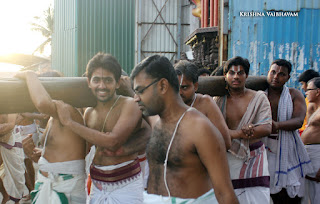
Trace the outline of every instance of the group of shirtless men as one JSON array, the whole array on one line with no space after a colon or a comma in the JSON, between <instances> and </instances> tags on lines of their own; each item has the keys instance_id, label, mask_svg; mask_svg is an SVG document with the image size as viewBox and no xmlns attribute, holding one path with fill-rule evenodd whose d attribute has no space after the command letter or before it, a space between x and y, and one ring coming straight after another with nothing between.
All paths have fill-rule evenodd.
<instances>
[{"instance_id":1,"label":"group of shirtless men","mask_svg":"<svg viewBox=\"0 0 320 204\"><path fill-rule=\"evenodd\" d=\"M307 111L304 97L300 91L284 86L290 77L291 63L282 59L272 62L267 78L268 90L256 91L244 87L248 77L250 65L247 59L235 57L227 61L223 68L226 87L226 96L213 97L197 93L198 85L197 67L193 63L182 60L173 66L166 57L155 55L147 58L134 67L130 77L121 76L122 70L117 60L109 54L99 53L88 62L86 73L88 85L96 99L96 105L86 109L83 116L78 109L61 101L53 100L42 85L36 73L30 71L17 73L16 77L25 81L31 98L35 106L40 113L50 116L41 140L42 149L36 147L32 134L25 137L22 142L23 149L27 157L38 164L39 170L36 183L30 194L34 203L96 203L101 204L126 203L130 204L143 203L270 203L270 194L274 203L299 203L303 194L316 204L317 195L313 190L319 188L320 175L319 168L313 164L314 157L309 156L305 146L320 143L320 138L316 135L320 128L320 115L317 110L320 105L320 79L316 78L307 83L307 99L314 104L312 111L308 111L309 119L308 126L300 138L296 130L301 127ZM16 130L16 117L10 115L1 115L0 137ZM17 204L23 195L23 191L12 191L5 182L1 187ZM21 150L19 138L13 138L9 149L0 143L0 147L6 151ZM127 89L128 96L118 95L116 89ZM12 185L19 184L20 177L12 179ZM304 193L304 186L308 186L313 193Z\"/></svg>"}]
</instances>

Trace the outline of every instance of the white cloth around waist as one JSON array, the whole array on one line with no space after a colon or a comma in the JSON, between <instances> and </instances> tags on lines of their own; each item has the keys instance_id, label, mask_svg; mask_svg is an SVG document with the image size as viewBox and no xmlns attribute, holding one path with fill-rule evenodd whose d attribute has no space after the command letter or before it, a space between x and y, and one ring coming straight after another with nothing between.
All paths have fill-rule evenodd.
<instances>
[{"instance_id":1,"label":"white cloth around waist","mask_svg":"<svg viewBox=\"0 0 320 204\"><path fill-rule=\"evenodd\" d=\"M60 162L49 163L44 157L40 157L39 162L38 160L39 170L50 173L57 174L84 174L85 172L85 160L74 160L70 161Z\"/></svg>"},{"instance_id":2,"label":"white cloth around waist","mask_svg":"<svg viewBox=\"0 0 320 204\"><path fill-rule=\"evenodd\" d=\"M159 195L153 194L148 194L145 190L143 194L144 198L144 204L170 204L168 203L177 204L218 204L218 202L217 200L213 189L209 190L209 191L197 198L184 198L172 197L170 198L166 196Z\"/></svg>"},{"instance_id":3,"label":"white cloth around waist","mask_svg":"<svg viewBox=\"0 0 320 204\"><path fill-rule=\"evenodd\" d=\"M36 133L37 131L37 127L35 123L32 124L24 126L20 125L16 125L13 130L13 133L17 134L18 133L22 134L20 135L22 136L26 136L28 134Z\"/></svg>"},{"instance_id":4,"label":"white cloth around waist","mask_svg":"<svg viewBox=\"0 0 320 204\"><path fill-rule=\"evenodd\" d=\"M308 145L305 145L307 152L309 155L313 168L314 172L307 175L314 177L320 168L320 144L312 144Z\"/></svg>"},{"instance_id":5,"label":"white cloth around waist","mask_svg":"<svg viewBox=\"0 0 320 204\"><path fill-rule=\"evenodd\" d=\"M49 174L49 177L44 177L39 171L38 175L38 179L35 186L39 185L38 189L31 192L35 196L32 203L37 204L41 204L45 203L50 204L62 204L66 202L62 200L61 195L58 195L58 193L62 193L68 201L68 203L73 204L78 204L82 203L82 204L86 203L85 184L85 174L79 175L69 175L71 174L63 175L55 175ZM71 178L65 179L64 177L67 176Z\"/></svg>"}]
</instances>

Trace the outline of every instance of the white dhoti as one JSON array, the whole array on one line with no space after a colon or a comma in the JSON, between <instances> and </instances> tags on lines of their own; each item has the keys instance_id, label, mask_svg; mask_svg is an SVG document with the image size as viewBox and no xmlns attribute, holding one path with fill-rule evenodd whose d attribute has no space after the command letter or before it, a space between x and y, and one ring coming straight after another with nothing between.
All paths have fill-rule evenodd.
<instances>
[{"instance_id":1,"label":"white dhoti","mask_svg":"<svg viewBox=\"0 0 320 204\"><path fill-rule=\"evenodd\" d=\"M120 164L108 166L103 166L91 165L90 172L92 183L89 203L92 204L141 204L143 201L143 180L139 160L137 159L132 161L128 161Z\"/></svg>"},{"instance_id":2,"label":"white dhoti","mask_svg":"<svg viewBox=\"0 0 320 204\"><path fill-rule=\"evenodd\" d=\"M85 160L76 160L64 162L49 163L45 158L41 157L38 162L40 171L48 172L48 177L43 176L39 171L38 175L38 179L35 185L35 190L31 192L32 203L37 204L77 204L86 203L85 182Z\"/></svg>"},{"instance_id":3,"label":"white dhoti","mask_svg":"<svg viewBox=\"0 0 320 204\"><path fill-rule=\"evenodd\" d=\"M23 152L21 142L21 138L16 136L12 134L7 143L0 143L0 150L3 162L4 170L1 176L5 190L13 201L18 201L25 195L29 193L25 185L25 181L24 172L25 174ZM12 133L7 133L10 134Z\"/></svg>"},{"instance_id":4,"label":"white dhoti","mask_svg":"<svg viewBox=\"0 0 320 204\"><path fill-rule=\"evenodd\" d=\"M143 194L144 198L144 199L143 203L146 204L171 204L169 203L176 204L218 204L218 202L217 200L213 189L211 189L211 190L201 196L197 198L187 198L169 197L158 195L152 194L148 194L145 190Z\"/></svg>"},{"instance_id":5,"label":"white dhoti","mask_svg":"<svg viewBox=\"0 0 320 204\"><path fill-rule=\"evenodd\" d=\"M310 203L313 204L319 204L320 202L320 182L313 181L309 179L305 179L305 183L306 189L305 195L306 199L309 199ZM319 170L320 168L320 144L313 144L311 145L306 145L306 149L309 155L313 168L314 172L306 175L310 176L308 177L314 178Z\"/></svg>"},{"instance_id":6,"label":"white dhoti","mask_svg":"<svg viewBox=\"0 0 320 204\"><path fill-rule=\"evenodd\" d=\"M138 156L140 163L142 173L143 177L143 183L145 190L147 187L147 183L149 175L149 167L148 162L146 156L146 154L143 154Z\"/></svg>"},{"instance_id":7,"label":"white dhoti","mask_svg":"<svg viewBox=\"0 0 320 204\"><path fill-rule=\"evenodd\" d=\"M266 150L264 145L261 141L250 145L250 156L248 160L241 159L230 153L227 153L229 167L230 169L230 175L234 189L239 201L241 204L256 203L263 204L261 203L270 204L270 190L269 188L270 180L268 168L268 163ZM259 200L259 202L255 201Z\"/></svg>"}]
</instances>

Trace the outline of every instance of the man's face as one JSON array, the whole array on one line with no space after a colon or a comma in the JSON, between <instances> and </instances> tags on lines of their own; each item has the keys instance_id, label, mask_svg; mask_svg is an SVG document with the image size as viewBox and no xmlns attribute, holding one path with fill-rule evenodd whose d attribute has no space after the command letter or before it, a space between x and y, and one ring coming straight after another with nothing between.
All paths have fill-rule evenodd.
<instances>
[{"instance_id":1,"label":"man's face","mask_svg":"<svg viewBox=\"0 0 320 204\"><path fill-rule=\"evenodd\" d=\"M235 65L237 66L232 66L226 74L225 77L225 79L229 87L229 88L234 89L243 89L245 86L246 78L248 77L244 70L243 66L239 65Z\"/></svg>"},{"instance_id":2,"label":"man's face","mask_svg":"<svg viewBox=\"0 0 320 204\"><path fill-rule=\"evenodd\" d=\"M301 86L301 87L304 91L305 93L307 90L307 83L302 81L300 82L299 82Z\"/></svg>"},{"instance_id":3,"label":"man's face","mask_svg":"<svg viewBox=\"0 0 320 204\"><path fill-rule=\"evenodd\" d=\"M98 101L103 102L107 102L112 99L114 95L116 90L119 86L119 84L115 79L114 74L102 68L98 68L96 69L95 69L90 80L89 82L88 80L88 85L94 95L97 99Z\"/></svg>"},{"instance_id":4,"label":"man's face","mask_svg":"<svg viewBox=\"0 0 320 204\"><path fill-rule=\"evenodd\" d=\"M308 82L306 92L307 98L309 102L315 102L317 98L319 95L319 89L315 86L313 81L309 83Z\"/></svg>"},{"instance_id":5,"label":"man's face","mask_svg":"<svg viewBox=\"0 0 320 204\"><path fill-rule=\"evenodd\" d=\"M197 89L197 83L194 84L191 80L187 79L184 75L178 75L178 78L180 86L180 95L184 102L184 103L189 105L191 104L195 94L195 92Z\"/></svg>"},{"instance_id":6,"label":"man's face","mask_svg":"<svg viewBox=\"0 0 320 204\"><path fill-rule=\"evenodd\" d=\"M146 71L142 71L134 78L133 83L133 88L135 92L134 99L138 104L140 109L141 110L143 115L148 116L156 115L160 113L160 108L161 110L162 104L161 97L159 97L157 89L157 86L159 82L159 80L150 77L144 72Z\"/></svg>"},{"instance_id":7,"label":"man's face","mask_svg":"<svg viewBox=\"0 0 320 204\"><path fill-rule=\"evenodd\" d=\"M267 80L270 87L275 88L282 88L285 83L290 79L290 75L288 74L288 70L287 68L282 66L278 66L277 64L273 64L270 68L270 69L268 73Z\"/></svg>"}]
</instances>

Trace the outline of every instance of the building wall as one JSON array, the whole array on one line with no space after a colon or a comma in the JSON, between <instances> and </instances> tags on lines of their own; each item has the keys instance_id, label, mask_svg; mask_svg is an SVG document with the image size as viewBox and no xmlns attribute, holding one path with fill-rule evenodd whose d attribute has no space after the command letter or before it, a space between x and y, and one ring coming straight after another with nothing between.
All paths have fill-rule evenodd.
<instances>
[{"instance_id":1,"label":"building wall","mask_svg":"<svg viewBox=\"0 0 320 204\"><path fill-rule=\"evenodd\" d=\"M288 0L284 1L270 0L249 0L245 1L237 0L229 0L229 13L228 58L230 58L238 55L249 59L251 65L250 74L255 75L266 75L272 61L276 59L283 58L288 60L294 65L288 85L292 87L298 87L298 76L304 71L311 68L319 72L320 66L320 1L316 0L304 0L296 1ZM297 12L298 17L277 17L267 16L268 12L273 13L286 11ZM246 17L242 16L240 12L256 12L258 15L263 13L265 16Z\"/></svg>"},{"instance_id":2,"label":"building wall","mask_svg":"<svg viewBox=\"0 0 320 204\"><path fill-rule=\"evenodd\" d=\"M191 6L189 0L158 0L154 1L148 0L136 0L136 38L135 51L136 55L135 60L136 63L149 56L156 54L164 55L173 61L180 58L182 53L191 50L189 46L185 45L184 41L191 32L190 29Z\"/></svg>"},{"instance_id":3,"label":"building wall","mask_svg":"<svg viewBox=\"0 0 320 204\"><path fill-rule=\"evenodd\" d=\"M54 32L52 38L52 68L60 71L66 76L78 76L77 55L77 44L76 37L77 33L76 4L76 0L70 0L66 1L60 0L55 0L54 5Z\"/></svg>"},{"instance_id":4,"label":"building wall","mask_svg":"<svg viewBox=\"0 0 320 204\"><path fill-rule=\"evenodd\" d=\"M135 20L135 1L131 0L92 0L88 1L78 0L55 0L54 4L55 20L55 29L53 37L52 64L53 68L61 71L67 76L81 76L85 71L86 66L88 62L96 53L101 52L109 53L116 57L124 70L129 74L134 66L134 44L135 34L134 30Z\"/></svg>"}]
</instances>

